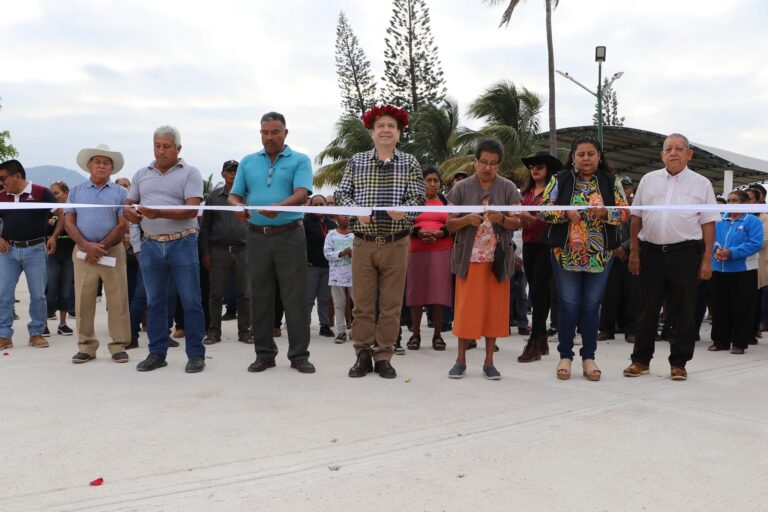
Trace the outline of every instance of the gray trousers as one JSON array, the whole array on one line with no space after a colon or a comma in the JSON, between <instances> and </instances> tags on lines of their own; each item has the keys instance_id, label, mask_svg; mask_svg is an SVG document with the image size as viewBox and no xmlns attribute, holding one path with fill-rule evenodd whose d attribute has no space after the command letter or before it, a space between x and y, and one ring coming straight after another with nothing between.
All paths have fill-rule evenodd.
<instances>
[{"instance_id":1,"label":"gray trousers","mask_svg":"<svg viewBox=\"0 0 768 512\"><path fill-rule=\"evenodd\" d=\"M279 350L273 339L275 280L279 283L280 295L284 306L289 340L288 358L292 361L308 359L309 355L308 348L310 340L309 317L306 298L307 282L306 242L303 226L283 233L268 235L249 230L247 254L248 270L251 287L251 316L255 350L258 358L274 360Z\"/></svg>"},{"instance_id":2,"label":"gray trousers","mask_svg":"<svg viewBox=\"0 0 768 512\"><path fill-rule=\"evenodd\" d=\"M311 325L311 315L316 297L318 306L318 316L320 325L330 326L329 313L329 300L331 293L328 283L329 277L329 267L316 267L312 266L307 269L308 284L307 291L307 298L309 321Z\"/></svg>"},{"instance_id":3,"label":"gray trousers","mask_svg":"<svg viewBox=\"0 0 768 512\"><path fill-rule=\"evenodd\" d=\"M236 286L238 335L242 336L249 333L251 325L251 311L250 288L247 275L246 252L245 247L234 252L229 252L226 247L212 244L210 248L211 268L209 275L209 307L210 317L208 333L221 336L222 307L223 299L231 278L234 277Z\"/></svg>"}]
</instances>

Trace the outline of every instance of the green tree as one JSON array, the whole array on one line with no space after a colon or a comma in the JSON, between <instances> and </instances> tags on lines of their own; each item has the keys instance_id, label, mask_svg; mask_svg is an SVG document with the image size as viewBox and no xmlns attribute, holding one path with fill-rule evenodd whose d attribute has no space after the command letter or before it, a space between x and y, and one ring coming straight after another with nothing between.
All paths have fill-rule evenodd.
<instances>
[{"instance_id":1,"label":"green tree","mask_svg":"<svg viewBox=\"0 0 768 512\"><path fill-rule=\"evenodd\" d=\"M459 148L457 144L456 135L459 118L459 111L457 103L452 99L443 99L438 105L426 104L412 116L410 132L411 136L409 141L403 145L403 150L416 156L422 166L437 165L458 155Z\"/></svg>"},{"instance_id":2,"label":"green tree","mask_svg":"<svg viewBox=\"0 0 768 512\"><path fill-rule=\"evenodd\" d=\"M361 117L376 101L376 86L374 77L370 69L370 64L364 51L360 46L358 38L354 33L344 13L340 12L337 25L336 51L335 55L338 83L341 93L341 105L345 114Z\"/></svg>"},{"instance_id":3,"label":"green tree","mask_svg":"<svg viewBox=\"0 0 768 512\"><path fill-rule=\"evenodd\" d=\"M424 0L395 0L385 42L386 46L384 57L385 70L383 80L385 84L384 97L386 102L400 107L412 114L418 111L423 105L439 103L446 94L445 81L438 54L438 50L431 32L429 11Z\"/></svg>"},{"instance_id":4,"label":"green tree","mask_svg":"<svg viewBox=\"0 0 768 512\"><path fill-rule=\"evenodd\" d=\"M505 149L505 155L499 170L500 174L510 177L514 169L520 166L520 158L531 153L534 149L540 127L539 118L542 106L541 98L524 87L519 89L510 81L503 80L494 84L483 92L470 106L468 112L470 117L483 120L485 124L481 129L476 131L465 128L458 129L457 142L462 154L471 155L478 140L485 137L495 137L501 141ZM446 170L459 168L462 158L465 166L471 162L471 156L463 156L448 163Z\"/></svg>"},{"instance_id":5,"label":"green tree","mask_svg":"<svg viewBox=\"0 0 768 512\"><path fill-rule=\"evenodd\" d=\"M556 119L555 98L555 74L554 55L552 31L552 10L558 6L560 0L545 0L547 45L548 55L549 111L549 138L550 154L557 157ZM493 6L503 3L507 5L501 19L500 26L504 25L508 26L515 8L519 4L521 0L482 0Z\"/></svg>"},{"instance_id":6,"label":"green tree","mask_svg":"<svg viewBox=\"0 0 768 512\"><path fill-rule=\"evenodd\" d=\"M317 188L327 185L336 185L340 182L347 163L352 156L357 153L370 150L373 146L373 142L370 132L364 126L360 117L348 115L341 118L336 124L336 135L326 148L317 155L316 163L321 166L314 175L314 184ZM322 165L326 161L330 163Z\"/></svg>"},{"instance_id":7,"label":"green tree","mask_svg":"<svg viewBox=\"0 0 768 512\"><path fill-rule=\"evenodd\" d=\"M0 132L0 162L12 159L17 157L18 153L14 146L10 144L10 134L8 130Z\"/></svg>"},{"instance_id":8,"label":"green tree","mask_svg":"<svg viewBox=\"0 0 768 512\"><path fill-rule=\"evenodd\" d=\"M18 152L10 142L10 132L6 130L4 131L0 131L0 162L6 161L18 157ZM2 109L2 105L0 102L0 112Z\"/></svg>"},{"instance_id":9,"label":"green tree","mask_svg":"<svg viewBox=\"0 0 768 512\"><path fill-rule=\"evenodd\" d=\"M618 112L618 101L616 93L612 88L612 84L609 84L609 80L605 78L601 89L603 113L603 126L624 126L625 117L619 117ZM595 103L595 112L593 115L593 125L598 125L598 102Z\"/></svg>"}]
</instances>

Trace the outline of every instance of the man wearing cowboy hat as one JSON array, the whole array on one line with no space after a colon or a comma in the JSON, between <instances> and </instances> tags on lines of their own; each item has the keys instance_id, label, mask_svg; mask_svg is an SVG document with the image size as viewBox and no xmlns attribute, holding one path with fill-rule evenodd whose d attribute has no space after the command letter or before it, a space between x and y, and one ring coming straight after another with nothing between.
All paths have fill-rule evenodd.
<instances>
[{"instance_id":1,"label":"man wearing cowboy hat","mask_svg":"<svg viewBox=\"0 0 768 512\"><path fill-rule=\"evenodd\" d=\"M73 205L64 209L66 230L76 245L73 255L78 341L78 351L72 359L73 364L85 363L95 358L99 343L94 327L96 300L99 280L103 281L108 303L108 330L112 340L108 347L114 362L123 363L129 361L125 349L130 340L126 260L126 253L122 241L128 227L121 208L127 197L126 189L109 180L110 176L118 172L123 166L124 160L121 153L110 150L108 146L103 144L93 148L83 148L77 156L77 164L90 174L90 180L72 188L67 201ZM78 208L76 204L102 204L104 208ZM113 265L110 258L114 258Z\"/></svg>"}]
</instances>

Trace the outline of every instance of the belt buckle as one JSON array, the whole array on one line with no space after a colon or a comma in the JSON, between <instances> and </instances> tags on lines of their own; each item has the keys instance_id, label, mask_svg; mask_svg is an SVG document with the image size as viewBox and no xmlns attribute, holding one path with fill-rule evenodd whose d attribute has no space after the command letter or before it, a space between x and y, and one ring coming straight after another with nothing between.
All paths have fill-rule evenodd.
<instances>
[{"instance_id":1,"label":"belt buckle","mask_svg":"<svg viewBox=\"0 0 768 512\"><path fill-rule=\"evenodd\" d=\"M670 246L666 245L662 245L661 247L661 251L664 253L665 253L669 252L668 247Z\"/></svg>"},{"instance_id":2,"label":"belt buckle","mask_svg":"<svg viewBox=\"0 0 768 512\"><path fill-rule=\"evenodd\" d=\"M381 235L377 235L374 240L377 245L383 245L387 242L386 237L385 237Z\"/></svg>"}]
</instances>

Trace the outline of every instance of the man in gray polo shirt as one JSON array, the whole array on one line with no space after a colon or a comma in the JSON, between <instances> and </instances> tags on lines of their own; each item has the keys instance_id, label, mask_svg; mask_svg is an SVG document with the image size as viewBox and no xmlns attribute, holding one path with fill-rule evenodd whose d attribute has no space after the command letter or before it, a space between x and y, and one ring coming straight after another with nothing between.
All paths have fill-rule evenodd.
<instances>
[{"instance_id":1,"label":"man in gray polo shirt","mask_svg":"<svg viewBox=\"0 0 768 512\"><path fill-rule=\"evenodd\" d=\"M130 340L130 329L128 307L126 252L122 242L123 236L127 231L127 223L123 216L122 208L115 206L109 208L65 208L65 224L67 232L76 245L72 255L74 270L75 298L77 315L78 352L72 359L72 363L85 363L95 358L99 343L95 334L94 321L99 280L103 281L108 303L108 326L112 342L108 345L112 359L119 363L127 362L129 358L125 350ZM77 156L77 164L91 175L90 180L72 188L67 202L77 204L121 205L126 200L127 191L110 180L110 175L120 171L123 165L122 153L110 151L108 146L100 145L95 148L83 148ZM115 258L114 266L101 261L104 257Z\"/></svg>"},{"instance_id":2,"label":"man in gray polo shirt","mask_svg":"<svg viewBox=\"0 0 768 512\"><path fill-rule=\"evenodd\" d=\"M200 286L196 208L182 209L151 208L155 206L199 206L203 196L203 183L201 173L178 156L181 148L179 130L170 126L162 126L154 132L154 161L137 171L123 212L130 223L140 223L144 233L141 249L140 265L146 291L149 347L149 356L136 366L138 371L151 371L167 365L168 333L167 289L173 279L184 311L187 364L185 370L188 374L203 371L205 364L205 349L203 343L205 325Z\"/></svg>"}]
</instances>

